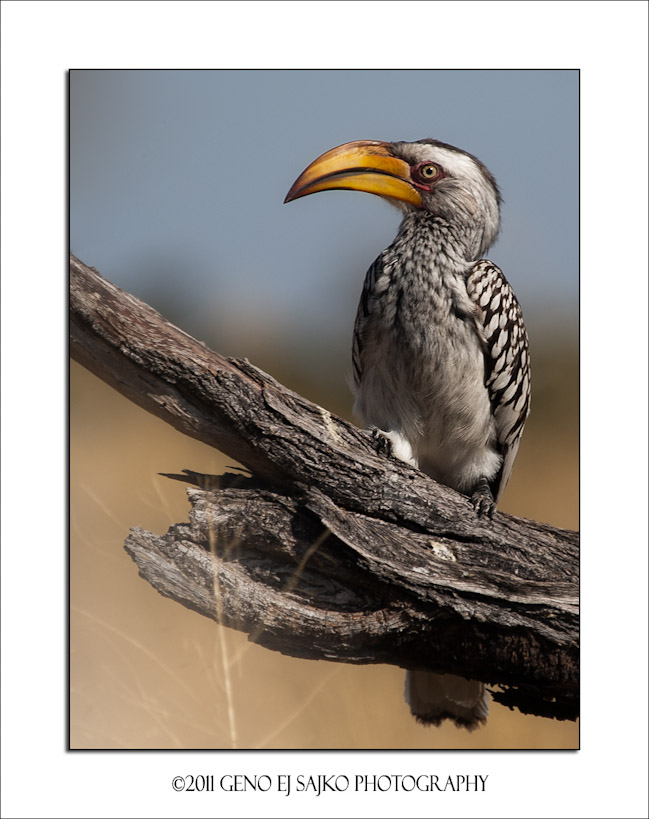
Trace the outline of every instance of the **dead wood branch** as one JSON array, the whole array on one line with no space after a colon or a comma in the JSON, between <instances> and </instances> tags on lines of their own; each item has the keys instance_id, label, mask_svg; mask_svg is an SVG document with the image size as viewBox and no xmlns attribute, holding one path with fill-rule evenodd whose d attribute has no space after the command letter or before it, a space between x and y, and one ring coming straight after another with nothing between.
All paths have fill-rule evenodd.
<instances>
[{"instance_id":1,"label":"dead wood branch","mask_svg":"<svg viewBox=\"0 0 649 819\"><path fill-rule=\"evenodd\" d=\"M254 477L223 476L219 481L189 472L190 523L173 526L163 537L134 528L125 544L144 577L163 594L205 615L246 632L253 641L294 656L362 663L383 663L457 673L496 685L495 698L527 713L576 719L578 707L578 534L500 513L491 521L478 519L467 499L396 459L377 453L372 436L290 391L246 361L222 357L165 320L150 307L103 279L98 273L71 256L70 345L72 357L142 407L191 436L217 448L246 466Z\"/></svg>"}]
</instances>

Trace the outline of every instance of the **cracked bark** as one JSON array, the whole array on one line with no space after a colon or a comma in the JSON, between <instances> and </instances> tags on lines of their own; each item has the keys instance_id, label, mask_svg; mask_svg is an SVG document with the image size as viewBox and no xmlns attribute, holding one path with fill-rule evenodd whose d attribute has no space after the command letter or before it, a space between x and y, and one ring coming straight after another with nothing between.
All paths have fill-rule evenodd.
<instances>
[{"instance_id":1,"label":"cracked bark","mask_svg":"<svg viewBox=\"0 0 649 819\"><path fill-rule=\"evenodd\" d=\"M252 475L205 476L192 472L176 477L189 483L190 523L178 523L162 537L135 527L124 544L142 574L159 592L208 617L247 633L252 641L292 656L360 663L384 663L458 674L490 683L496 700L527 713L573 719L578 715L578 533L499 513L492 521L478 519L466 498L396 459L379 454L370 435L289 390L246 361L222 357L171 324L149 306L102 278L95 270L70 257L70 349L72 357L130 399L184 433L217 448L245 466Z\"/></svg>"}]
</instances>

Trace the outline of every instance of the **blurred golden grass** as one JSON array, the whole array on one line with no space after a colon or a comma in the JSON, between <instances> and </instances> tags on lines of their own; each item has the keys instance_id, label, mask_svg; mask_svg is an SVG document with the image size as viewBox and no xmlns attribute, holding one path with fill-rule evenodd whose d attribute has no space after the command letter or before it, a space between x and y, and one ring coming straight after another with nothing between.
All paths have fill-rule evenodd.
<instances>
[{"instance_id":1,"label":"blurred golden grass","mask_svg":"<svg viewBox=\"0 0 649 819\"><path fill-rule=\"evenodd\" d=\"M182 435L126 400L76 364L71 365L70 518L70 745L75 749L142 748L392 749L445 748L577 748L578 725L526 716L494 704L487 726L470 734L451 725L436 729L421 728L413 721L403 700L404 670L387 666L358 666L293 659L248 643L244 634L223 628L159 595L141 578L122 546L130 527L138 525L162 534L173 524L187 519L188 506L183 485L158 476L157 472L186 468L217 474L233 463L216 451ZM513 476L501 509L574 529L577 524L576 374L573 367L563 400L570 393L571 412L550 410L530 419ZM326 407L338 411L347 399L336 396ZM230 677L231 697L226 696L224 656Z\"/></svg>"}]
</instances>

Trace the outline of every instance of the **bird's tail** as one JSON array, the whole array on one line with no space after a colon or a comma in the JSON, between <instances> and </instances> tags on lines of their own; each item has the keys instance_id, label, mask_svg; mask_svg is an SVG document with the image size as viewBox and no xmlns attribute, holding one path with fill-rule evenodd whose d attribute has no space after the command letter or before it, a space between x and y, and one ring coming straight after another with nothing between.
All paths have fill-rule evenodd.
<instances>
[{"instance_id":1,"label":"bird's tail","mask_svg":"<svg viewBox=\"0 0 649 819\"><path fill-rule=\"evenodd\" d=\"M405 698L411 709L413 715L421 724L438 726L444 719L450 719L459 727L473 730L485 722L489 709L489 696L484 683L452 675L443 675L422 671L408 671L406 677Z\"/></svg>"}]
</instances>

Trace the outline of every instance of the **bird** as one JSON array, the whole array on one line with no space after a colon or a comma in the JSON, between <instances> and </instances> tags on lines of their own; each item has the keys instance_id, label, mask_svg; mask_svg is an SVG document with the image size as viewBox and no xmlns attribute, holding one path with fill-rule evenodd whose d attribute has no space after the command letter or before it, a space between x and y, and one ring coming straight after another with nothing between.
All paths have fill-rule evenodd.
<instances>
[{"instance_id":1,"label":"bird","mask_svg":"<svg viewBox=\"0 0 649 819\"><path fill-rule=\"evenodd\" d=\"M354 190L378 195L400 209L402 218L395 240L377 257L366 274L354 325L352 348L352 376L356 415L385 444L392 455L420 469L431 478L467 496L479 518L491 519L511 474L530 406L530 365L528 339L520 306L501 269L484 257L499 235L501 195L494 176L475 155L445 142L429 138L413 141L355 140L324 152L300 174L285 197L287 202L324 190ZM414 717L424 725L440 725L445 719L470 730L485 723L489 709L489 694L484 683L449 674L410 669L406 676L406 700Z\"/></svg>"}]
</instances>

